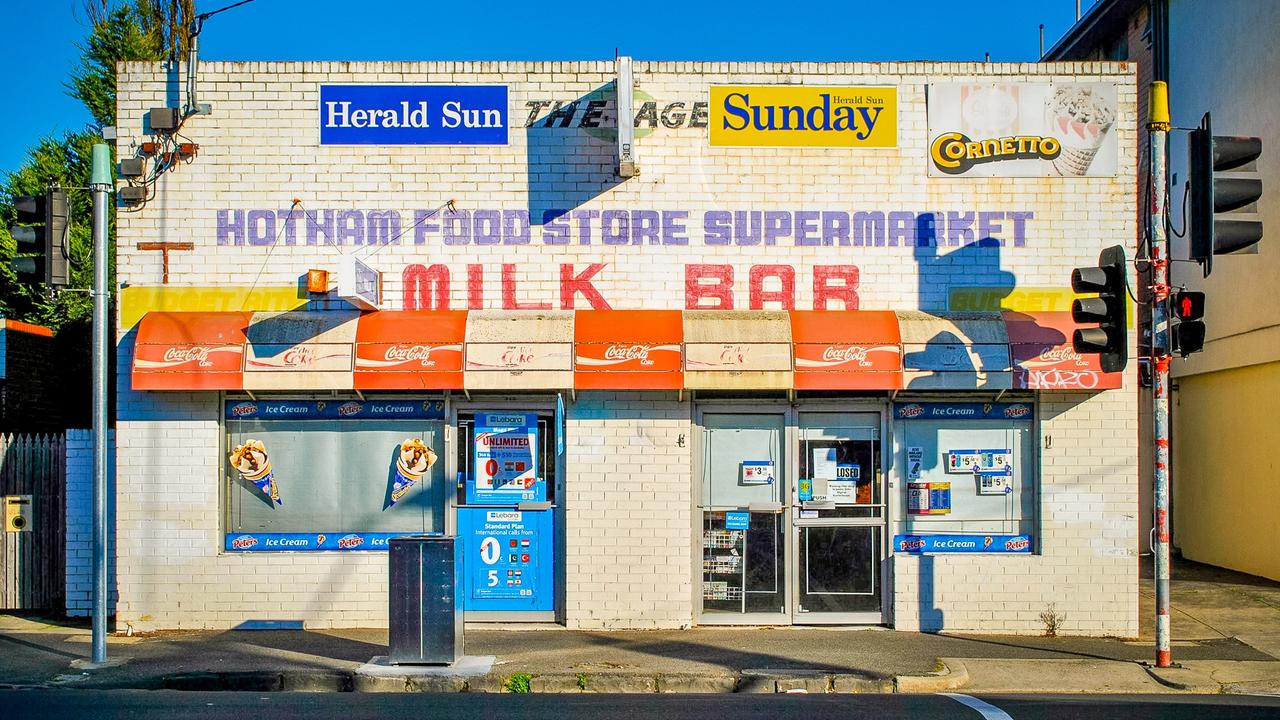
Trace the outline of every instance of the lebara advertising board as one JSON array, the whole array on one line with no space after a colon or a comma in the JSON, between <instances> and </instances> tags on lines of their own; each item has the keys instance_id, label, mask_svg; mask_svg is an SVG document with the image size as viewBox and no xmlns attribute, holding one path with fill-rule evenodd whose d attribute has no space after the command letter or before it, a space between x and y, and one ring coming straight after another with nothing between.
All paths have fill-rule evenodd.
<instances>
[{"instance_id":1,"label":"lebara advertising board","mask_svg":"<svg viewBox=\"0 0 1280 720\"><path fill-rule=\"evenodd\" d=\"M459 508L458 513L458 533L462 548L462 571L464 579L464 609L472 611L550 611L554 609L554 512L550 510L528 512L487 508Z\"/></svg>"},{"instance_id":2,"label":"lebara advertising board","mask_svg":"<svg viewBox=\"0 0 1280 720\"><path fill-rule=\"evenodd\" d=\"M467 484L467 504L511 504L522 502L546 500L546 485L539 473L538 460L538 431L536 414L520 413L478 413L475 419L473 450L473 481Z\"/></svg>"},{"instance_id":3,"label":"lebara advertising board","mask_svg":"<svg viewBox=\"0 0 1280 720\"><path fill-rule=\"evenodd\" d=\"M1116 130L1118 120L1117 89L1114 83L933 83L928 87L929 175L941 177L1115 177L1118 157Z\"/></svg>"}]
</instances>

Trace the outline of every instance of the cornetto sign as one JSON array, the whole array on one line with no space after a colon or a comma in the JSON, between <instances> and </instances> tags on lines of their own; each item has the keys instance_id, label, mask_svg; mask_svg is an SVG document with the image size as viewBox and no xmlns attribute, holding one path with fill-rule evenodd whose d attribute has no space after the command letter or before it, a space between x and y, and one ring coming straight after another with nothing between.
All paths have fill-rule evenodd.
<instances>
[{"instance_id":1,"label":"cornetto sign","mask_svg":"<svg viewBox=\"0 0 1280 720\"><path fill-rule=\"evenodd\" d=\"M394 85L320 85L319 119L320 144L353 145L506 145L508 141L508 90L506 86Z\"/></svg>"}]
</instances>

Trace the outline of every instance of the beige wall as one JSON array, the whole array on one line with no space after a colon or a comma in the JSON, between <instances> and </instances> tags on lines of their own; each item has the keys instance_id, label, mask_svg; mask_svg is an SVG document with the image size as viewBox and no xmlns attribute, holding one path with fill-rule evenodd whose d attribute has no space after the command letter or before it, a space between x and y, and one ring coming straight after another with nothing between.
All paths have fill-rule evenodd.
<instances>
[{"instance_id":1,"label":"beige wall","mask_svg":"<svg viewBox=\"0 0 1280 720\"><path fill-rule=\"evenodd\" d=\"M1280 580L1280 556L1274 546L1280 535L1280 514L1276 510L1276 499L1280 494L1280 460L1275 453L1280 444L1280 424L1275 421L1274 400L1280 397L1280 362L1179 379L1173 417L1177 483L1173 509L1177 543L1186 558Z\"/></svg>"}]
</instances>

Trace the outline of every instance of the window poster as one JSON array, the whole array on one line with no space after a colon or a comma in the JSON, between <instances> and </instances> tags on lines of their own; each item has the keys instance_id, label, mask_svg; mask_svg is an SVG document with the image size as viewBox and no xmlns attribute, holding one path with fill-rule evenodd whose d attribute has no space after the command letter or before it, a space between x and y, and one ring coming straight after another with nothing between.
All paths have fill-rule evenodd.
<instances>
[{"instance_id":1,"label":"window poster","mask_svg":"<svg viewBox=\"0 0 1280 720\"><path fill-rule=\"evenodd\" d=\"M480 413L476 415L473 448L474 480L468 484L468 503L510 503L524 501L541 501L546 499L545 485L539 477L537 461L538 436L537 415L528 413Z\"/></svg>"}]
</instances>

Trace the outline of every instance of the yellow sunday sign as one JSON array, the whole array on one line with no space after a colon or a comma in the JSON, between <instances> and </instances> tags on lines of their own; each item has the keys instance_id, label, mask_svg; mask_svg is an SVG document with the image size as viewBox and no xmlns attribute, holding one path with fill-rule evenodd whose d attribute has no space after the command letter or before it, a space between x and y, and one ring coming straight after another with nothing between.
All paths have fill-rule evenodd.
<instances>
[{"instance_id":1,"label":"yellow sunday sign","mask_svg":"<svg viewBox=\"0 0 1280 720\"><path fill-rule=\"evenodd\" d=\"M888 148L897 146L897 87L834 87L773 85L769 86L711 86L710 91L710 145L716 146L799 147L849 147Z\"/></svg>"}]
</instances>

